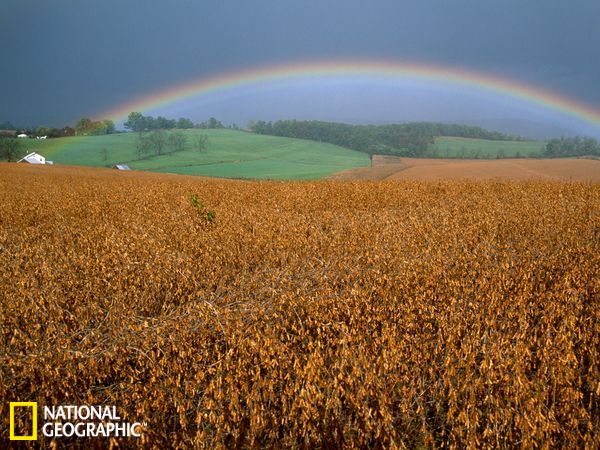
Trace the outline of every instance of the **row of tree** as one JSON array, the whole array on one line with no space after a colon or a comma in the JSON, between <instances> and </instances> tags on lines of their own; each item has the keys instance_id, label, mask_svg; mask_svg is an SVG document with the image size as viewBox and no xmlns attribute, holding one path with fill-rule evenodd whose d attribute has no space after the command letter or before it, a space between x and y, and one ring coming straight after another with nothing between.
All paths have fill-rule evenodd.
<instances>
[{"instance_id":1,"label":"row of tree","mask_svg":"<svg viewBox=\"0 0 600 450\"><path fill-rule=\"evenodd\" d=\"M136 145L139 160L149 156L159 156L185 150L188 144L187 136L182 131L168 132L161 130L156 130L146 133L140 131ZM195 136L192 144L194 149L201 151L206 150L208 143L208 137L204 135Z\"/></svg>"},{"instance_id":2,"label":"row of tree","mask_svg":"<svg viewBox=\"0 0 600 450\"><path fill-rule=\"evenodd\" d=\"M156 130L147 134L140 133L137 144L138 158L140 159L149 154L153 154L159 156L163 154L184 150L186 143L186 136L181 132L167 133L162 130Z\"/></svg>"},{"instance_id":3,"label":"row of tree","mask_svg":"<svg viewBox=\"0 0 600 450\"><path fill-rule=\"evenodd\" d=\"M450 136L496 140L517 139L498 132L492 132L475 126L451 124L423 122L383 125L353 125L338 123L315 121L284 120L273 122L258 121L249 123L250 130L259 134L273 135L306 139L331 143L371 154L388 154L406 156L421 157L427 155L428 148L437 136Z\"/></svg>"},{"instance_id":4,"label":"row of tree","mask_svg":"<svg viewBox=\"0 0 600 450\"><path fill-rule=\"evenodd\" d=\"M115 132L115 125L113 121L109 119L99 120L93 120L89 118L85 117L78 120L75 125L75 131L76 135L82 136L89 135L102 135L111 134Z\"/></svg>"},{"instance_id":5,"label":"row of tree","mask_svg":"<svg viewBox=\"0 0 600 450\"><path fill-rule=\"evenodd\" d=\"M49 138L73 136L77 133L74 128L67 126L60 128L41 126L30 128L16 127L7 121L0 124L0 137L14 137L19 133L24 133L31 137L42 136Z\"/></svg>"},{"instance_id":6,"label":"row of tree","mask_svg":"<svg viewBox=\"0 0 600 450\"><path fill-rule=\"evenodd\" d=\"M42 126L29 129L21 128L17 129L8 121L4 122L0 124L0 132L7 132L5 137L13 137L18 129L31 137L44 136L49 138L75 136L98 135L112 134L118 132L113 121L109 119L98 120L94 120L88 117L83 117L77 120L74 127L66 126L62 128L57 128ZM155 117L142 115L140 112L130 112L127 121L123 124L127 129L138 132L158 130L183 129L199 128L200 129L218 129L225 128L222 122L212 117L205 121L200 123L193 123L189 118L169 119L161 116ZM231 128L238 129L235 125ZM10 131L15 131L15 133L10 133Z\"/></svg>"},{"instance_id":7,"label":"row of tree","mask_svg":"<svg viewBox=\"0 0 600 450\"><path fill-rule=\"evenodd\" d=\"M131 112L128 116L128 118L124 125L127 129L138 132L157 130L173 129L180 128L178 129L192 128L193 124L192 121L186 118L181 118L178 120L165 118L161 116L156 117L149 116L145 116L139 112Z\"/></svg>"},{"instance_id":8,"label":"row of tree","mask_svg":"<svg viewBox=\"0 0 600 450\"><path fill-rule=\"evenodd\" d=\"M69 137L69 136L102 135L115 133L115 125L113 121L109 119L99 120L93 120L86 117L78 119L74 127L68 126L60 128L43 126L39 126L34 128L18 128L19 132L22 132L32 137L40 137L44 136L48 138ZM0 130L18 130L10 122L5 122L0 125Z\"/></svg>"},{"instance_id":9,"label":"row of tree","mask_svg":"<svg viewBox=\"0 0 600 450\"><path fill-rule=\"evenodd\" d=\"M217 129L224 128L223 124L213 117L202 123L194 124L189 118L170 119L160 116L156 117L150 116L145 116L139 112L131 112L128 116L127 120L124 124L125 128L137 132L157 130L182 129L198 128L205 129Z\"/></svg>"},{"instance_id":10,"label":"row of tree","mask_svg":"<svg viewBox=\"0 0 600 450\"><path fill-rule=\"evenodd\" d=\"M547 142L543 156L550 157L584 156L600 156L600 145L594 138L575 136L577 137L563 137L559 139L552 139Z\"/></svg>"}]
</instances>

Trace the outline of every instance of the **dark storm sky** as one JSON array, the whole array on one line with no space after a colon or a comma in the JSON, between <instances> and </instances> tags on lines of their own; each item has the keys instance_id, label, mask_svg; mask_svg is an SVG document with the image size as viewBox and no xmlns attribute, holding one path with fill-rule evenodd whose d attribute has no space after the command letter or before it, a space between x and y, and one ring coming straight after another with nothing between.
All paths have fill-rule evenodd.
<instances>
[{"instance_id":1,"label":"dark storm sky","mask_svg":"<svg viewBox=\"0 0 600 450\"><path fill-rule=\"evenodd\" d=\"M596 0L435 0L387 1L247 0L243 1L139 0L1 0L0 5L0 42L2 46L2 68L0 72L0 122L10 120L13 124L62 126L82 116L92 116L138 97L188 81L242 68L314 59L342 59L363 58L399 61L420 61L484 71L562 93L600 109L600 2ZM465 117L466 112L458 109L454 118ZM305 116L310 116L310 107L307 103Z\"/></svg>"}]
</instances>

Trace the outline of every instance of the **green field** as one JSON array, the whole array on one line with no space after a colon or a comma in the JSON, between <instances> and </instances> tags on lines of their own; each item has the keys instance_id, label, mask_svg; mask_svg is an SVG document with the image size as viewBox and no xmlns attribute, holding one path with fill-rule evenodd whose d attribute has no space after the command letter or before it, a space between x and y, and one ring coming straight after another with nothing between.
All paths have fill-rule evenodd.
<instances>
[{"instance_id":1,"label":"green field","mask_svg":"<svg viewBox=\"0 0 600 450\"><path fill-rule=\"evenodd\" d=\"M36 151L57 164L109 167L119 163L127 164L133 169L161 172L229 178L268 179L317 179L342 170L369 166L368 154L326 143L283 137L262 135L232 130L182 130L186 138L186 144L184 150L174 152L167 146L162 155L138 154L137 146L139 138L138 133L123 133L100 136L73 137L42 140L30 139L21 141L26 152ZM498 141L452 137L438 137L429 150L429 157L448 158L500 158L536 156L542 151L545 143L533 141ZM198 150L194 144L200 134L208 137L206 149Z\"/></svg>"},{"instance_id":2,"label":"green field","mask_svg":"<svg viewBox=\"0 0 600 450\"><path fill-rule=\"evenodd\" d=\"M501 141L454 137L440 137L435 139L435 144L430 148L435 157L448 158L482 158L486 159L537 156L545 149L545 142L537 141Z\"/></svg>"},{"instance_id":3,"label":"green field","mask_svg":"<svg viewBox=\"0 0 600 450\"><path fill-rule=\"evenodd\" d=\"M27 152L35 151L58 164L79 165L105 167L120 163L127 164L133 169L162 172L232 178L267 179L317 179L339 171L369 165L369 158L367 154L326 143L281 137L267 136L231 130L183 130L187 140L184 150L156 156L145 156L140 159L137 151L138 133L131 133L41 140L29 139L23 142ZM208 137L207 149L201 151L193 147L195 140L200 134Z\"/></svg>"}]
</instances>

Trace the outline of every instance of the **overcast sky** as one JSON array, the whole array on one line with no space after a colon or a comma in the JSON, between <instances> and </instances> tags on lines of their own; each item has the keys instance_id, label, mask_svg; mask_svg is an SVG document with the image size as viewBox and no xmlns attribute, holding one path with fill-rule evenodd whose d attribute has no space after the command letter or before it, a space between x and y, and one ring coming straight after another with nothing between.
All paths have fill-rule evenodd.
<instances>
[{"instance_id":1,"label":"overcast sky","mask_svg":"<svg viewBox=\"0 0 600 450\"><path fill-rule=\"evenodd\" d=\"M570 96L600 110L600 2L596 0L413 0L409 1L299 0L204 1L192 0L1 0L0 5L0 40L2 47L0 123L9 119L13 124L63 126L83 116L93 116L127 102L185 82L245 68L310 60L362 58L433 63L480 71L512 79ZM175 116L186 115L197 122L213 115L227 122L242 122L248 119L309 118L361 122L389 122L411 120L440 120L514 118L527 113L533 121L551 121L555 126L578 127L576 121L550 114L534 105L511 104L511 100L486 98L477 92L456 92L453 87L415 84L395 90L390 86L345 83L333 87L330 80L322 84L281 86L267 91L237 91L222 98L197 99L164 111Z\"/></svg>"}]
</instances>

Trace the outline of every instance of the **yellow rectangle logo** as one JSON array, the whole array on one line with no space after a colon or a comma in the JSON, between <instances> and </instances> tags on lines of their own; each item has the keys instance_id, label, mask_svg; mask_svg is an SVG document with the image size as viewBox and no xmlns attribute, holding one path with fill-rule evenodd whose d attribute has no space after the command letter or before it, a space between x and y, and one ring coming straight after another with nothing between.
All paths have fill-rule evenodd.
<instances>
[{"instance_id":1,"label":"yellow rectangle logo","mask_svg":"<svg viewBox=\"0 0 600 450\"><path fill-rule=\"evenodd\" d=\"M10 440L37 440L37 402L10 402ZM32 431L30 435L15 435L15 408L28 407L32 408Z\"/></svg>"}]
</instances>

